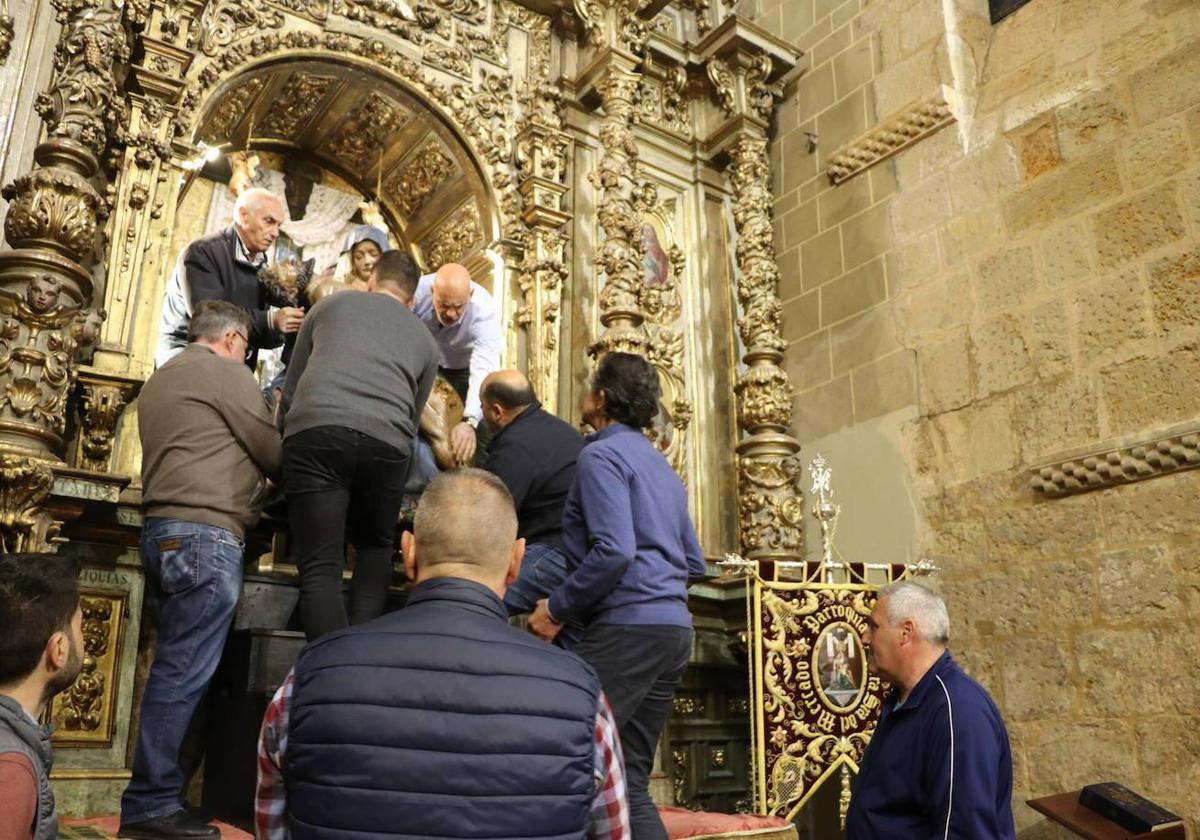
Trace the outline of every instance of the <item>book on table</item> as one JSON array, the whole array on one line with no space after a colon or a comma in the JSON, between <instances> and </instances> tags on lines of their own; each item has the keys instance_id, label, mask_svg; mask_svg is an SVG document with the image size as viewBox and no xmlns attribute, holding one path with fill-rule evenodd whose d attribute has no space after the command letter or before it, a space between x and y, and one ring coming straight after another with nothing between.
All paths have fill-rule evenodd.
<instances>
[{"instance_id":1,"label":"book on table","mask_svg":"<svg viewBox=\"0 0 1200 840\"><path fill-rule=\"evenodd\" d=\"M1182 818L1145 798L1116 782L1107 782L1084 786L1080 793L1079 803L1129 831L1141 833L1154 832L1182 825Z\"/></svg>"}]
</instances>

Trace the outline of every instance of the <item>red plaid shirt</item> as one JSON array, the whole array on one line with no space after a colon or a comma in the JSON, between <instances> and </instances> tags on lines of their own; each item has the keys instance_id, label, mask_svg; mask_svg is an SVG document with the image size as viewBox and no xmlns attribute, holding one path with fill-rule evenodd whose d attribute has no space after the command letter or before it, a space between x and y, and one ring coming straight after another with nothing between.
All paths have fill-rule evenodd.
<instances>
[{"instance_id":1,"label":"red plaid shirt","mask_svg":"<svg viewBox=\"0 0 1200 840\"><path fill-rule=\"evenodd\" d=\"M283 759L287 744L287 732L295 672L290 672L274 696L265 713L258 749L258 782L255 807L255 833L257 840L284 840L288 838L286 794ZM632 836L627 805L623 758L616 727L607 699L601 694L595 728L595 778L597 791L589 818L588 837L592 840L630 840Z\"/></svg>"}]
</instances>

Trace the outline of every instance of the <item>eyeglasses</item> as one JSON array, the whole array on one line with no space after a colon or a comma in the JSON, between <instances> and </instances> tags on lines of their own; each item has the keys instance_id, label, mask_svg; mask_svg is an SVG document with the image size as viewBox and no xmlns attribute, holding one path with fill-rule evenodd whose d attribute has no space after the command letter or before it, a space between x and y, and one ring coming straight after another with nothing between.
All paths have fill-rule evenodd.
<instances>
[{"instance_id":1,"label":"eyeglasses","mask_svg":"<svg viewBox=\"0 0 1200 840\"><path fill-rule=\"evenodd\" d=\"M236 330L235 329L232 333L242 339L245 346L244 357L248 359L251 353L251 347L249 342L248 335Z\"/></svg>"}]
</instances>

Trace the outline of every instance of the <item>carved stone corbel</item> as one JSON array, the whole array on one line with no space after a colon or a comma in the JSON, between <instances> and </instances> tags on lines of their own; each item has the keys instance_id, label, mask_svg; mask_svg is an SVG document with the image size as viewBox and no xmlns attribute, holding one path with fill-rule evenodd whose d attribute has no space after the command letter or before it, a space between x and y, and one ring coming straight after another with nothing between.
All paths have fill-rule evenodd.
<instances>
[{"instance_id":1,"label":"carved stone corbel","mask_svg":"<svg viewBox=\"0 0 1200 840\"><path fill-rule=\"evenodd\" d=\"M90 372L81 372L78 379L79 403L79 433L76 443L74 463L78 468L98 472L110 471L112 451L117 427L124 410L132 400L141 386L141 381Z\"/></svg>"},{"instance_id":2,"label":"carved stone corbel","mask_svg":"<svg viewBox=\"0 0 1200 840\"><path fill-rule=\"evenodd\" d=\"M81 345L80 319L93 298L93 280L89 267L95 261L98 225L108 215L108 205L92 184L111 141L118 137L126 109L113 71L129 57L124 4L115 0L52 0L62 29L54 60L56 73L50 87L37 98L35 108L47 126L47 139L34 150L35 169L2 188L10 204L4 231L11 250L0 252L0 448L4 483L0 495L0 538L8 550L54 550L59 526L44 508L53 479L52 466L62 462L67 401L76 377Z\"/></svg>"},{"instance_id":3,"label":"carved stone corbel","mask_svg":"<svg viewBox=\"0 0 1200 840\"><path fill-rule=\"evenodd\" d=\"M745 366L734 388L738 399L738 424L744 435L737 446L740 545L743 556L759 560L798 559L802 551L803 502L801 493L802 469L798 442L787 433L792 419L793 390L782 364L786 344L781 331L781 304L778 296L779 272L774 250L767 129L778 91L779 79L799 58L790 48L749 23L733 15L703 40L707 74L718 106L708 138L715 160L727 163L736 233L737 296L741 312L738 322Z\"/></svg>"}]
</instances>

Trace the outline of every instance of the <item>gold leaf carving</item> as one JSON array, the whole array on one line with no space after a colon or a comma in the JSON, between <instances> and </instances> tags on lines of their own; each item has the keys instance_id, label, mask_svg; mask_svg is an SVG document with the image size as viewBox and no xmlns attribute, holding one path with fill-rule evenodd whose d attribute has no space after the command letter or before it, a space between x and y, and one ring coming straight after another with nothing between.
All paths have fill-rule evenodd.
<instances>
[{"instance_id":1,"label":"gold leaf carving","mask_svg":"<svg viewBox=\"0 0 1200 840\"><path fill-rule=\"evenodd\" d=\"M11 51L11 47L15 32L14 20L10 15L4 14L0 14L0 66L6 63Z\"/></svg>"},{"instance_id":2,"label":"gold leaf carving","mask_svg":"<svg viewBox=\"0 0 1200 840\"><path fill-rule=\"evenodd\" d=\"M801 469L795 440L785 435L791 420L793 391L781 364L786 343L781 336L781 308L778 296L779 272L774 253L766 137L749 129L738 136L731 151L731 183L734 195L733 217L738 237L735 252L738 269L737 297L742 309L739 328L745 349L746 369L734 388L738 398L738 424L748 434L739 445L739 527L742 550L748 555L792 557L799 555L802 545Z\"/></svg>"},{"instance_id":3,"label":"gold leaf carving","mask_svg":"<svg viewBox=\"0 0 1200 840\"><path fill-rule=\"evenodd\" d=\"M396 103L378 93L372 92L366 101L354 109L335 132L328 144L329 154L349 164L352 169L363 171L376 162L376 157L386 141L408 118L409 114Z\"/></svg>"},{"instance_id":4,"label":"gold leaf carving","mask_svg":"<svg viewBox=\"0 0 1200 840\"><path fill-rule=\"evenodd\" d=\"M125 599L123 595L84 590L80 604L83 615L83 631L84 647L82 669L75 683L54 700L52 718L56 728L54 739L57 743L105 744L111 740L114 720L114 693L117 687L117 670Z\"/></svg>"},{"instance_id":5,"label":"gold leaf carving","mask_svg":"<svg viewBox=\"0 0 1200 840\"><path fill-rule=\"evenodd\" d=\"M280 93L263 120L262 130L264 134L285 138L292 138L297 132L314 114L335 82L331 77L315 76L304 73L295 73L288 79Z\"/></svg>"},{"instance_id":6,"label":"gold leaf carving","mask_svg":"<svg viewBox=\"0 0 1200 840\"><path fill-rule=\"evenodd\" d=\"M265 79L258 77L232 90L223 97L203 128L201 134L202 139L211 145L226 142L231 138L233 128L246 116L251 104L265 86Z\"/></svg>"},{"instance_id":7,"label":"gold leaf carving","mask_svg":"<svg viewBox=\"0 0 1200 840\"><path fill-rule=\"evenodd\" d=\"M0 451L0 552L53 552L61 539L57 536L62 525L44 511L43 504L48 499L53 480L53 472L45 462Z\"/></svg>"},{"instance_id":8,"label":"gold leaf carving","mask_svg":"<svg viewBox=\"0 0 1200 840\"><path fill-rule=\"evenodd\" d=\"M200 24L200 49L206 55L212 56L248 33L269 28L277 28L283 25L283 14L263 4L252 4L243 0L216 0L206 8Z\"/></svg>"},{"instance_id":9,"label":"gold leaf carving","mask_svg":"<svg viewBox=\"0 0 1200 840\"><path fill-rule=\"evenodd\" d=\"M424 205L439 187L449 179L454 172L453 162L442 150L437 142L430 140L399 173L386 183L385 191L403 215L409 216Z\"/></svg>"},{"instance_id":10,"label":"gold leaf carving","mask_svg":"<svg viewBox=\"0 0 1200 840\"><path fill-rule=\"evenodd\" d=\"M50 89L37 97L35 109L45 122L50 136L75 140L99 158L126 116L125 102L118 92L114 75L114 65L127 62L130 54L124 26L121 4L108 0L80 4L72 0L54 0L58 21L65 26L56 46L54 62L57 72Z\"/></svg>"},{"instance_id":11,"label":"gold leaf carving","mask_svg":"<svg viewBox=\"0 0 1200 840\"><path fill-rule=\"evenodd\" d=\"M456 16L473 23L480 24L486 22L488 5L484 0L432 0L436 5Z\"/></svg>"},{"instance_id":12,"label":"gold leaf carving","mask_svg":"<svg viewBox=\"0 0 1200 840\"><path fill-rule=\"evenodd\" d=\"M426 47L424 54L425 62L431 66L440 68L459 76L469 79L472 53L468 48L462 45L455 46L432 43Z\"/></svg>"},{"instance_id":13,"label":"gold leaf carving","mask_svg":"<svg viewBox=\"0 0 1200 840\"><path fill-rule=\"evenodd\" d=\"M436 232L421 245L426 258L426 264L431 270L447 263L460 260L474 248L482 243L483 235L479 211L473 202L461 208L437 228Z\"/></svg>"},{"instance_id":14,"label":"gold leaf carving","mask_svg":"<svg viewBox=\"0 0 1200 840\"><path fill-rule=\"evenodd\" d=\"M2 195L11 203L5 221L5 236L13 247L46 247L78 260L90 254L95 244L97 224L107 216L107 207L89 181L70 170L59 168L39 168L3 187Z\"/></svg>"},{"instance_id":15,"label":"gold leaf carving","mask_svg":"<svg viewBox=\"0 0 1200 840\"><path fill-rule=\"evenodd\" d=\"M735 109L735 80L731 69L725 60L718 58L713 58L708 63L706 68L708 77L712 84L722 110L725 114L732 114Z\"/></svg>"},{"instance_id":16,"label":"gold leaf carving","mask_svg":"<svg viewBox=\"0 0 1200 840\"><path fill-rule=\"evenodd\" d=\"M81 385L82 398L80 410L80 457L78 465L86 469L98 471L108 471L116 427L126 405L132 388L127 383L113 383L98 381L83 381Z\"/></svg>"}]
</instances>

